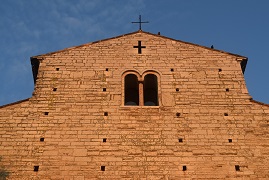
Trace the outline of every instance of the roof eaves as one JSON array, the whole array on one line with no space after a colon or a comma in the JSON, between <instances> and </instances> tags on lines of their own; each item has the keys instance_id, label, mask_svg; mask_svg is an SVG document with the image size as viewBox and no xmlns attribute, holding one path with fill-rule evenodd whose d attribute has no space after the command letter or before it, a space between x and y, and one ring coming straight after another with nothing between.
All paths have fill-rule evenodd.
<instances>
[{"instance_id":1,"label":"roof eaves","mask_svg":"<svg viewBox=\"0 0 269 180\"><path fill-rule=\"evenodd\" d=\"M158 37L160 37L171 40L182 43L195 46L206 49L212 51L214 51L227 54L229 55L236 56L238 61L243 61L248 59L247 57L240 55L228 52L222 50L214 49L204 46L197 44L175 39L158 34L154 34L149 32L141 31L143 30L139 30L134 32L133 32L117 36L100 40L84 44L76 46L74 46L60 50L44 54L38 55L31 57L32 58L37 58L39 59L43 57L44 56L53 55L53 54L62 52L78 48L94 44L101 42L107 41L110 40L115 39L126 36L131 35L137 33L143 33L151 35Z\"/></svg>"},{"instance_id":2,"label":"roof eaves","mask_svg":"<svg viewBox=\"0 0 269 180\"><path fill-rule=\"evenodd\" d=\"M213 51L214 51L227 54L238 57L238 60L243 60L248 59L247 57L232 53L216 49L214 49L204 46L197 44L184 41L180 40L178 40L168 37L158 34L154 34L149 32L141 31L143 30L140 30L133 32L117 36L100 40L84 44L76 46L74 46L60 50L44 54L34 56L31 58L39 58L43 56L51 55L57 53L82 47L97 43L106 41L122 37L129 35L131 35L137 33L143 33L151 35L158 37L160 37L171 40L176 41L178 42L187 44L192 45L203 48Z\"/></svg>"},{"instance_id":3,"label":"roof eaves","mask_svg":"<svg viewBox=\"0 0 269 180\"><path fill-rule=\"evenodd\" d=\"M113 37L100 40L91 42L89 43L81 44L83 45L74 46L60 50L44 54L37 55L30 58L39 58L39 59L44 56L53 55L53 54L62 52L78 48L94 44L101 42L107 41L110 40L115 39L129 35L131 35L137 33L142 31L139 31L141 30L137 31L121 35Z\"/></svg>"},{"instance_id":4,"label":"roof eaves","mask_svg":"<svg viewBox=\"0 0 269 180\"><path fill-rule=\"evenodd\" d=\"M207 49L209 50L218 52L223 53L234 56L238 57L238 61L239 60L249 59L247 57L240 55L224 51L223 50L213 49L209 47L204 46L197 44L184 41L175 39L161 35L157 34L155 34L148 32L144 32L144 31L142 32L148 34L153 35L159 37L165 38L171 40L186 44L195 46Z\"/></svg>"}]
</instances>

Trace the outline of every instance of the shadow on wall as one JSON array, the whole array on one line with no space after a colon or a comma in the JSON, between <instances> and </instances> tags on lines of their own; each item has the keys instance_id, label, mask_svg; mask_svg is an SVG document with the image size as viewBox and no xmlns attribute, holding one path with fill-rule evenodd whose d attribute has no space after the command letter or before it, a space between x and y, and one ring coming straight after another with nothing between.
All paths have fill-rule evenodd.
<instances>
[{"instance_id":1,"label":"shadow on wall","mask_svg":"<svg viewBox=\"0 0 269 180\"><path fill-rule=\"evenodd\" d=\"M0 180L7 180L5 179L9 176L9 172L7 172L3 166L0 166ZM3 157L0 157L0 163L2 158Z\"/></svg>"}]
</instances>

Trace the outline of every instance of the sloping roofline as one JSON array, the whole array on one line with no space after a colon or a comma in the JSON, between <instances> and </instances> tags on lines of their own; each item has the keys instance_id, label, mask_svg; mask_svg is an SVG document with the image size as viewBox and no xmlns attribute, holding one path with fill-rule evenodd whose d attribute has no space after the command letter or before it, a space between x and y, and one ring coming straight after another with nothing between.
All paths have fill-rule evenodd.
<instances>
[{"instance_id":1,"label":"sloping roofline","mask_svg":"<svg viewBox=\"0 0 269 180\"><path fill-rule=\"evenodd\" d=\"M250 100L251 102L261 105L269 107L269 104L268 104L261 102L251 99Z\"/></svg>"},{"instance_id":2,"label":"sloping roofline","mask_svg":"<svg viewBox=\"0 0 269 180\"><path fill-rule=\"evenodd\" d=\"M23 102L29 101L30 98L26 98L28 99L25 99L14 102L2 105L0 107L1 108L7 107L13 105L19 104Z\"/></svg>"},{"instance_id":3,"label":"sloping roofline","mask_svg":"<svg viewBox=\"0 0 269 180\"><path fill-rule=\"evenodd\" d=\"M154 34L149 32L141 31L143 30L140 30L133 32L117 36L100 40L91 42L90 43L86 43L81 45L69 47L70 48L65 48L61 50L56 51L44 54L38 55L31 57L32 58L42 59L43 56L51 55L57 53L82 47L94 44L101 42L107 41L110 40L115 39L126 36L131 35L138 33L144 33L146 34L171 40L183 43L196 46L210 50L231 55L236 56L241 59L248 59L247 57L232 53L227 52L225 51L214 49L204 46L193 43L187 42L186 41L178 40L164 36L159 34Z\"/></svg>"},{"instance_id":4,"label":"sloping roofline","mask_svg":"<svg viewBox=\"0 0 269 180\"><path fill-rule=\"evenodd\" d=\"M241 64L241 68L243 73L243 75L247 64L248 58L237 54L230 53L225 51L214 49L204 46L192 43L174 39L164 36L163 36L158 33L159 34L154 34L149 32L145 32L141 30L139 30L137 31L110 38L104 39L101 40L88 43L77 46L74 46L60 50L48 53L35 56L31 57L32 71L33 75L34 83L36 82L37 75L40 62L41 61L43 60L45 56L47 56L62 52L78 48L95 44L97 43L106 41L119 38L126 36L131 35L138 33L144 33L150 35L167 39L178 42L195 46L217 52L223 53L237 57L237 59Z\"/></svg>"}]
</instances>

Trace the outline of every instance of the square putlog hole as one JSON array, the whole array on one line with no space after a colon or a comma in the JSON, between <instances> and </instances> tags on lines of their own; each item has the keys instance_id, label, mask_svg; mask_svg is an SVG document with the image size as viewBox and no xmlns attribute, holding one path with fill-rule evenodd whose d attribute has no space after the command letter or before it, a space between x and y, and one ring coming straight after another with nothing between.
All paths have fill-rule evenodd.
<instances>
[{"instance_id":1,"label":"square putlog hole","mask_svg":"<svg viewBox=\"0 0 269 180\"><path fill-rule=\"evenodd\" d=\"M101 166L101 171L105 171L105 166Z\"/></svg>"},{"instance_id":2,"label":"square putlog hole","mask_svg":"<svg viewBox=\"0 0 269 180\"><path fill-rule=\"evenodd\" d=\"M103 142L106 142L108 140L105 138L103 138Z\"/></svg>"},{"instance_id":3,"label":"square putlog hole","mask_svg":"<svg viewBox=\"0 0 269 180\"><path fill-rule=\"evenodd\" d=\"M172 72L174 72L174 69L172 68L169 70Z\"/></svg>"},{"instance_id":4,"label":"square putlog hole","mask_svg":"<svg viewBox=\"0 0 269 180\"><path fill-rule=\"evenodd\" d=\"M56 71L59 71L60 68L56 68Z\"/></svg>"},{"instance_id":5,"label":"square putlog hole","mask_svg":"<svg viewBox=\"0 0 269 180\"><path fill-rule=\"evenodd\" d=\"M182 169L184 171L188 170L187 169L187 166L183 166Z\"/></svg>"},{"instance_id":6,"label":"square putlog hole","mask_svg":"<svg viewBox=\"0 0 269 180\"><path fill-rule=\"evenodd\" d=\"M176 116L179 117L180 117L181 113L176 113Z\"/></svg>"},{"instance_id":7,"label":"square putlog hole","mask_svg":"<svg viewBox=\"0 0 269 180\"><path fill-rule=\"evenodd\" d=\"M39 166L34 166L34 170L36 173L39 169Z\"/></svg>"},{"instance_id":8,"label":"square putlog hole","mask_svg":"<svg viewBox=\"0 0 269 180\"><path fill-rule=\"evenodd\" d=\"M184 139L180 138L179 137L178 142L183 142L183 140Z\"/></svg>"},{"instance_id":9,"label":"square putlog hole","mask_svg":"<svg viewBox=\"0 0 269 180\"><path fill-rule=\"evenodd\" d=\"M44 112L44 115L49 115L49 112Z\"/></svg>"},{"instance_id":10,"label":"square putlog hole","mask_svg":"<svg viewBox=\"0 0 269 180\"><path fill-rule=\"evenodd\" d=\"M228 113L224 113L224 116L228 116Z\"/></svg>"},{"instance_id":11,"label":"square putlog hole","mask_svg":"<svg viewBox=\"0 0 269 180\"><path fill-rule=\"evenodd\" d=\"M179 88L176 88L176 91L179 92Z\"/></svg>"},{"instance_id":12,"label":"square putlog hole","mask_svg":"<svg viewBox=\"0 0 269 180\"><path fill-rule=\"evenodd\" d=\"M40 138L40 142L44 142L44 138L42 138L44 137Z\"/></svg>"},{"instance_id":13,"label":"square putlog hole","mask_svg":"<svg viewBox=\"0 0 269 180\"><path fill-rule=\"evenodd\" d=\"M53 88L53 91L57 91L57 88Z\"/></svg>"},{"instance_id":14,"label":"square putlog hole","mask_svg":"<svg viewBox=\"0 0 269 180\"><path fill-rule=\"evenodd\" d=\"M104 116L108 116L108 112L104 112Z\"/></svg>"},{"instance_id":15,"label":"square putlog hole","mask_svg":"<svg viewBox=\"0 0 269 180\"><path fill-rule=\"evenodd\" d=\"M240 166L239 165L235 165L235 169L236 171L240 171Z\"/></svg>"},{"instance_id":16,"label":"square putlog hole","mask_svg":"<svg viewBox=\"0 0 269 180\"><path fill-rule=\"evenodd\" d=\"M228 142L231 143L232 143L232 139L228 139Z\"/></svg>"}]
</instances>

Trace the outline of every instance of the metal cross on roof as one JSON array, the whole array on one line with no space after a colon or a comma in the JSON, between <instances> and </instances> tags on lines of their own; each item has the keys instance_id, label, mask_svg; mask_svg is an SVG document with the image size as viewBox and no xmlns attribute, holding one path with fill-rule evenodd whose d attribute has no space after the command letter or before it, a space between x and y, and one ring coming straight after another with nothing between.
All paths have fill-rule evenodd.
<instances>
[{"instance_id":1,"label":"metal cross on roof","mask_svg":"<svg viewBox=\"0 0 269 180\"><path fill-rule=\"evenodd\" d=\"M139 22L131 22L134 23L139 23L139 30L141 30L141 24L144 23L150 23L147 21L142 22L141 19L141 15L139 15Z\"/></svg>"}]
</instances>

